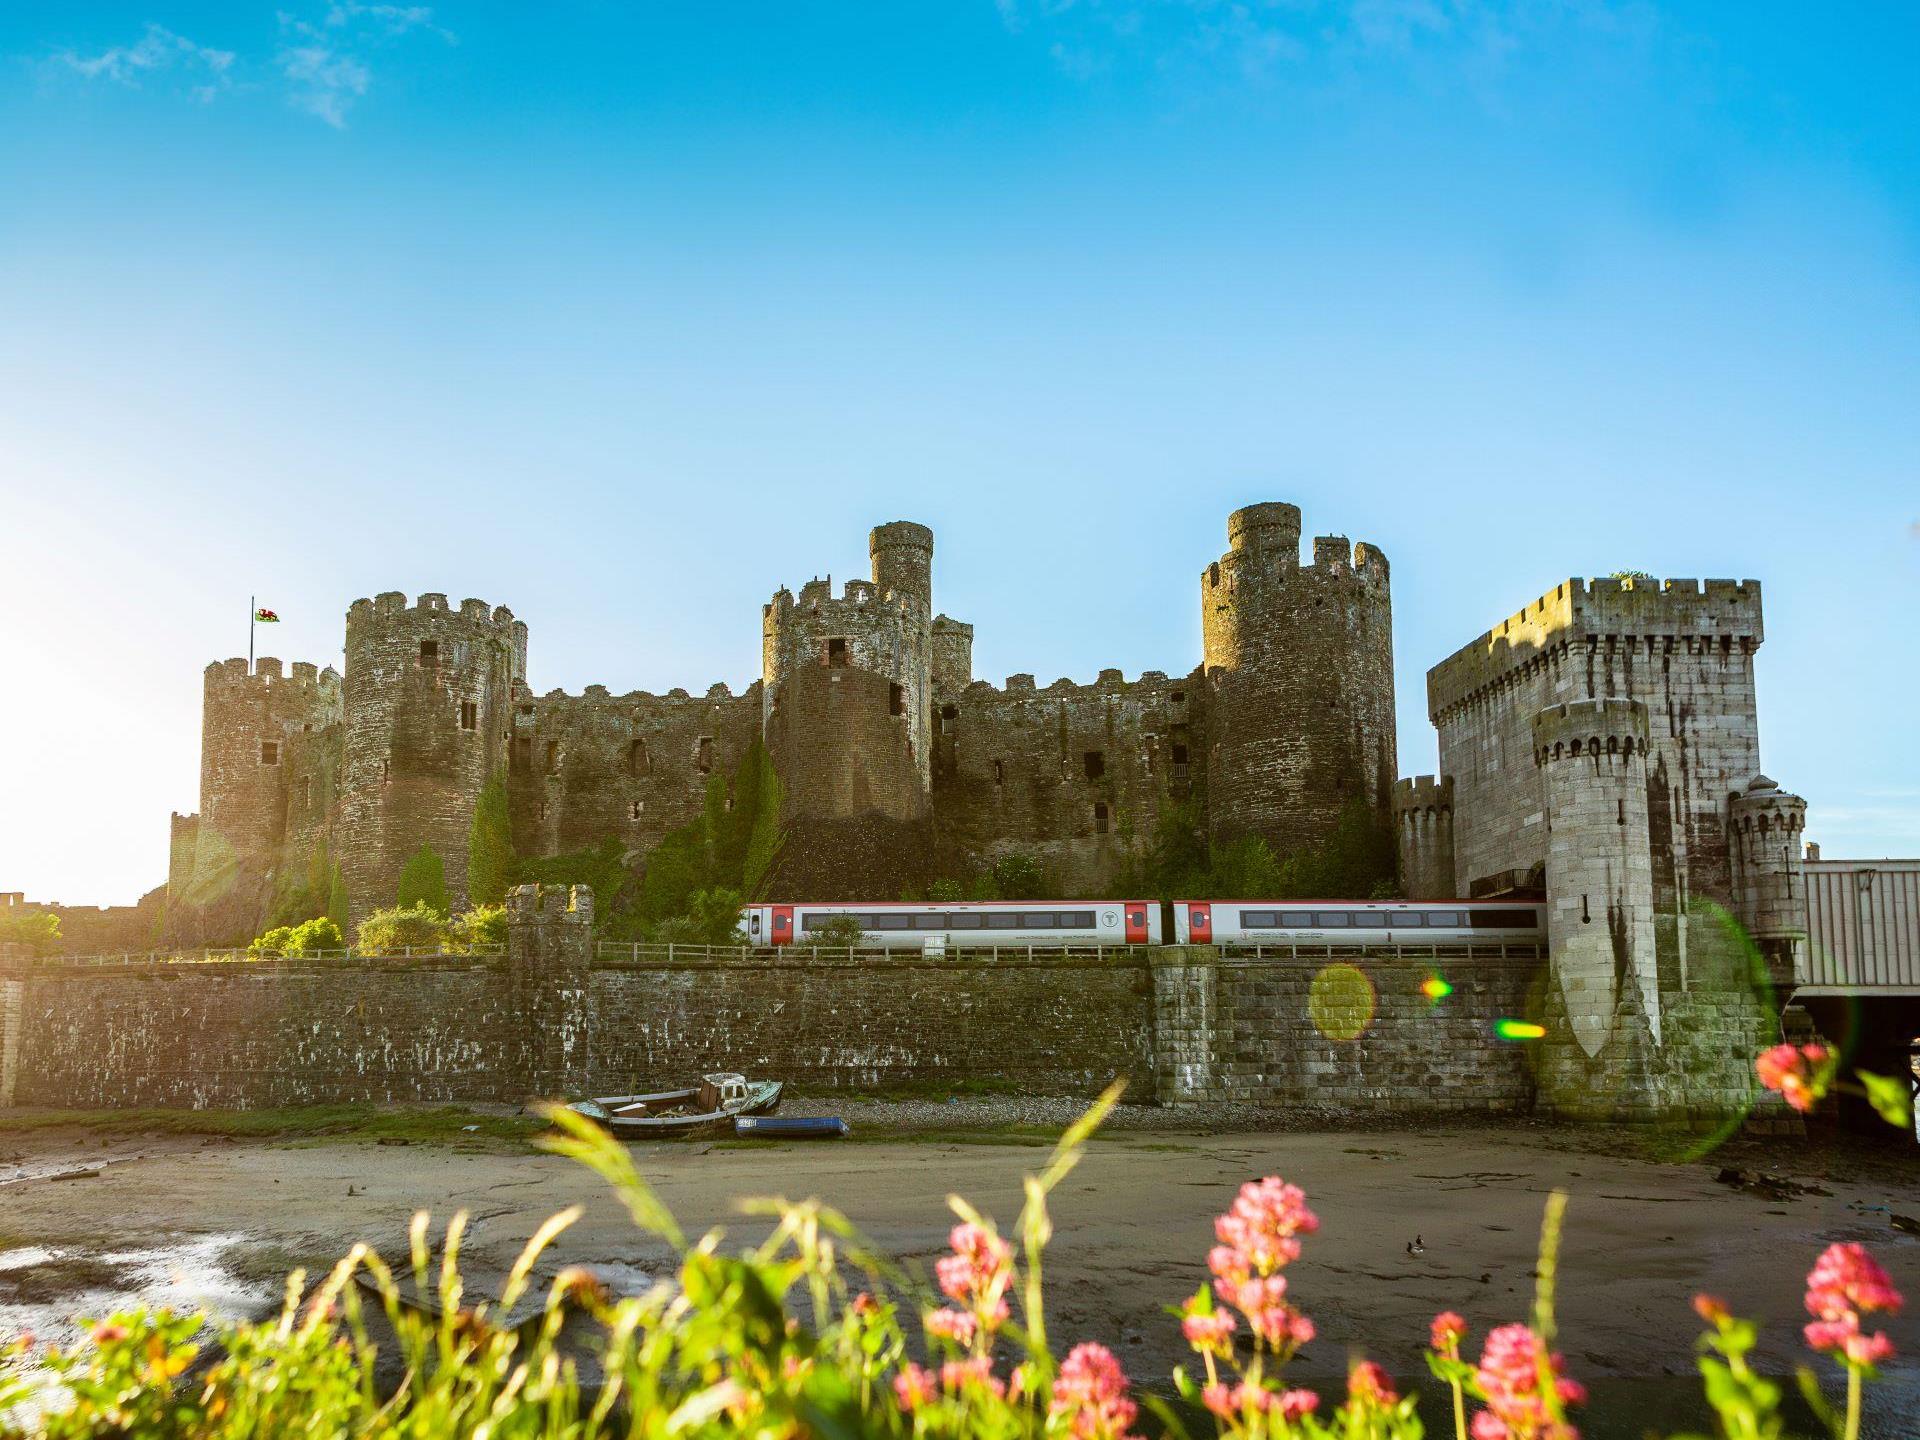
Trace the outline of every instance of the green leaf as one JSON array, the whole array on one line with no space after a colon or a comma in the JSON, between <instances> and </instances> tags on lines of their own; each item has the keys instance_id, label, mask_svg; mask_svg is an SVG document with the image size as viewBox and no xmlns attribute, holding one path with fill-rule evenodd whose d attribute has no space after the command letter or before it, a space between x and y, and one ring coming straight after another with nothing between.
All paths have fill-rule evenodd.
<instances>
[{"instance_id":1,"label":"green leaf","mask_svg":"<svg viewBox=\"0 0 1920 1440\"><path fill-rule=\"evenodd\" d=\"M1910 1133L1913 1127L1912 1085L1906 1077L1880 1075L1864 1070L1856 1070L1856 1074L1865 1088L1868 1100L1884 1121Z\"/></svg>"}]
</instances>

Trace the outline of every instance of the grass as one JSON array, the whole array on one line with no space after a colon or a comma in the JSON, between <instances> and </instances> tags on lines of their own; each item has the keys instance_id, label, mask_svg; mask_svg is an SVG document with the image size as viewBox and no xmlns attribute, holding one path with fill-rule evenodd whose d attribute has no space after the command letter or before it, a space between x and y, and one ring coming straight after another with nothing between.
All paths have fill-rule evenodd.
<instances>
[{"instance_id":1,"label":"grass","mask_svg":"<svg viewBox=\"0 0 1920 1440\"><path fill-rule=\"evenodd\" d=\"M481 1139L527 1141L547 1128L544 1121L531 1116L480 1113L456 1106L428 1108L391 1107L363 1103L249 1109L185 1109L41 1110L8 1113L0 1122L0 1134L79 1127L100 1133L219 1136L237 1138L333 1138L443 1143Z\"/></svg>"}]
</instances>

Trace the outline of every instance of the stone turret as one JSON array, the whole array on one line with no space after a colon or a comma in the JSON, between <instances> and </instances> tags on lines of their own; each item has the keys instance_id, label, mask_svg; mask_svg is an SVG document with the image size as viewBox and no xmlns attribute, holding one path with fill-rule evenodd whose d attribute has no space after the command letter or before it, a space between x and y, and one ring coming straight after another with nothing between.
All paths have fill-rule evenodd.
<instances>
[{"instance_id":1,"label":"stone turret","mask_svg":"<svg viewBox=\"0 0 1920 1440\"><path fill-rule=\"evenodd\" d=\"M443 861L450 896L458 906L465 902L469 826L482 787L506 762L513 688L524 676L527 628L506 609L468 598L456 611L442 594L424 594L410 607L404 594L391 592L352 603L346 619L345 733L337 843L353 920L395 901L401 867L424 844Z\"/></svg>"},{"instance_id":2,"label":"stone turret","mask_svg":"<svg viewBox=\"0 0 1920 1440\"><path fill-rule=\"evenodd\" d=\"M1792 985L1796 959L1805 945L1808 929L1808 906L1804 870L1803 841L1807 807L1804 798L1785 792L1766 775L1757 775L1741 790L1728 797L1728 827L1733 865L1735 913L1767 960L1770 978L1777 989Z\"/></svg>"},{"instance_id":3,"label":"stone turret","mask_svg":"<svg viewBox=\"0 0 1920 1440\"><path fill-rule=\"evenodd\" d=\"M1532 721L1534 755L1549 832L1546 868L1550 964L1565 1003L1570 1028L1588 1057L1596 1055L1609 1039L1625 988L1632 985L1656 1043L1660 1036L1658 986L1647 804L1648 714L1640 702L1612 699L1565 703L1542 711Z\"/></svg>"},{"instance_id":4,"label":"stone turret","mask_svg":"<svg viewBox=\"0 0 1920 1440\"><path fill-rule=\"evenodd\" d=\"M1389 566L1377 548L1334 535L1316 538L1310 567L1300 564L1301 511L1291 504L1267 503L1242 508L1228 518L1229 551L1201 575L1205 672L1210 685L1208 777L1209 829L1216 842L1258 834L1281 855L1325 838L1350 802L1362 802L1382 826L1388 824L1396 761Z\"/></svg>"},{"instance_id":5,"label":"stone turret","mask_svg":"<svg viewBox=\"0 0 1920 1440\"><path fill-rule=\"evenodd\" d=\"M1405 897L1415 900L1451 899L1460 893L1455 882L1453 842L1453 783L1450 777L1421 776L1397 781L1392 797L1401 884Z\"/></svg>"}]
</instances>

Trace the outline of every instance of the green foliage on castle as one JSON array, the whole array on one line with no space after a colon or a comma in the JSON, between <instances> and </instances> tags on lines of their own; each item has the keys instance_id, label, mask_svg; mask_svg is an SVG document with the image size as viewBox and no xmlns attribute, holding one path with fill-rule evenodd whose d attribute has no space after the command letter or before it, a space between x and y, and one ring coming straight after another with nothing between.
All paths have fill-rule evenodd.
<instances>
[{"instance_id":1,"label":"green foliage on castle","mask_svg":"<svg viewBox=\"0 0 1920 1440\"><path fill-rule=\"evenodd\" d=\"M515 883L517 859L513 845L507 793L502 777L497 773L486 782L479 795L469 833L468 894L470 903L476 905L497 905L503 903L508 887Z\"/></svg>"},{"instance_id":2,"label":"green foliage on castle","mask_svg":"<svg viewBox=\"0 0 1920 1440\"><path fill-rule=\"evenodd\" d=\"M444 861L430 848L424 845L406 862L399 879L396 901L399 908L406 909L423 905L444 917L450 913L450 902L445 880Z\"/></svg>"}]
</instances>

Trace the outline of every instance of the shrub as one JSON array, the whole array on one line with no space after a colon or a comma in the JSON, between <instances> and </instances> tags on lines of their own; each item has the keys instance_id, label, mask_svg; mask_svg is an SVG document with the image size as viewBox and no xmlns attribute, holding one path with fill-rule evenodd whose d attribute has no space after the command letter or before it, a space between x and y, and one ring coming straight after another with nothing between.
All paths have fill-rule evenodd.
<instances>
[{"instance_id":1,"label":"shrub","mask_svg":"<svg viewBox=\"0 0 1920 1440\"><path fill-rule=\"evenodd\" d=\"M826 919L824 923L810 929L798 943L798 948L817 949L837 949L856 948L864 944L864 934L860 921L853 915L836 915Z\"/></svg>"},{"instance_id":2,"label":"shrub","mask_svg":"<svg viewBox=\"0 0 1920 1440\"><path fill-rule=\"evenodd\" d=\"M432 951L446 948L449 940L449 926L445 917L423 901L408 907L396 907L376 912L361 922L357 932L356 949L363 955L391 954L403 951Z\"/></svg>"},{"instance_id":3,"label":"shrub","mask_svg":"<svg viewBox=\"0 0 1920 1440\"><path fill-rule=\"evenodd\" d=\"M294 929L290 926L279 926L268 929L249 944L247 953L253 958L271 958L285 955Z\"/></svg>"},{"instance_id":4,"label":"shrub","mask_svg":"<svg viewBox=\"0 0 1920 1440\"><path fill-rule=\"evenodd\" d=\"M0 915L0 943L10 943L23 945L37 953L49 953L59 946L61 938L59 916L47 910L22 914Z\"/></svg>"},{"instance_id":5,"label":"shrub","mask_svg":"<svg viewBox=\"0 0 1920 1440\"><path fill-rule=\"evenodd\" d=\"M1002 857L993 865L991 873L997 894L994 898L1010 900L1025 900L1047 898L1047 884L1044 872L1038 860L1030 854L1014 853Z\"/></svg>"},{"instance_id":6,"label":"shrub","mask_svg":"<svg viewBox=\"0 0 1920 1440\"><path fill-rule=\"evenodd\" d=\"M340 951L346 949L346 941L340 928L330 917L320 916L290 929L283 953L289 955L313 954L324 951Z\"/></svg>"},{"instance_id":7,"label":"shrub","mask_svg":"<svg viewBox=\"0 0 1920 1440\"><path fill-rule=\"evenodd\" d=\"M507 913L504 904L494 904L474 907L455 919L450 928L453 942L464 947L505 946L507 939Z\"/></svg>"},{"instance_id":8,"label":"shrub","mask_svg":"<svg viewBox=\"0 0 1920 1440\"><path fill-rule=\"evenodd\" d=\"M687 913L655 924L649 931L649 939L654 943L692 944L715 946L740 945L746 943L739 932L739 913L742 903L740 892L726 887L716 887L691 894Z\"/></svg>"},{"instance_id":9,"label":"shrub","mask_svg":"<svg viewBox=\"0 0 1920 1440\"><path fill-rule=\"evenodd\" d=\"M397 905L402 911L424 904L443 918L448 915L450 907L442 859L429 847L424 845L405 863L398 884Z\"/></svg>"}]
</instances>

